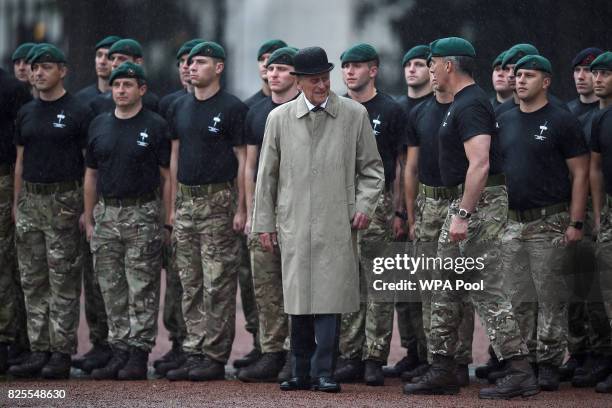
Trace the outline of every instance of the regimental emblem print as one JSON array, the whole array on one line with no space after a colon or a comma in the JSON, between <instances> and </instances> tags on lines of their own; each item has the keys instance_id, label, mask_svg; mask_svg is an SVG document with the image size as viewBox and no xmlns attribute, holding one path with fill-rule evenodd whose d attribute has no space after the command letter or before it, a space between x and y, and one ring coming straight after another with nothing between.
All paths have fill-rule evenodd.
<instances>
[{"instance_id":1,"label":"regimental emblem print","mask_svg":"<svg viewBox=\"0 0 612 408\"><path fill-rule=\"evenodd\" d=\"M539 128L539 134L535 134L533 135L536 140L542 141L546 140L547 136L544 135L544 132L548 130L547 123L549 122L545 121L544 124L540 125Z\"/></svg>"},{"instance_id":2,"label":"regimental emblem print","mask_svg":"<svg viewBox=\"0 0 612 408\"><path fill-rule=\"evenodd\" d=\"M67 124L62 121L67 117L64 115L64 111L62 109L61 113L60 113L56 115L57 119L55 123L54 121L52 124L54 128L65 128Z\"/></svg>"},{"instance_id":3,"label":"regimental emblem print","mask_svg":"<svg viewBox=\"0 0 612 408\"><path fill-rule=\"evenodd\" d=\"M208 130L213 133L219 133L220 131L219 125L222 120L222 115L223 114L219 113L214 117L213 117L211 125L208 126Z\"/></svg>"},{"instance_id":4,"label":"regimental emblem print","mask_svg":"<svg viewBox=\"0 0 612 408\"><path fill-rule=\"evenodd\" d=\"M381 126L380 113L376 118L372 120L373 128L374 135L377 136L380 134L380 131L377 129Z\"/></svg>"},{"instance_id":5,"label":"regimental emblem print","mask_svg":"<svg viewBox=\"0 0 612 408\"><path fill-rule=\"evenodd\" d=\"M446 127L448 118L449 117L451 113L450 108L447 112L446 117L445 116L444 120L442 124L442 127Z\"/></svg>"},{"instance_id":6,"label":"regimental emblem print","mask_svg":"<svg viewBox=\"0 0 612 408\"><path fill-rule=\"evenodd\" d=\"M137 140L137 144L142 147L147 147L149 144L148 139L149 135L147 133L147 129L146 129L142 131L141 131Z\"/></svg>"}]
</instances>

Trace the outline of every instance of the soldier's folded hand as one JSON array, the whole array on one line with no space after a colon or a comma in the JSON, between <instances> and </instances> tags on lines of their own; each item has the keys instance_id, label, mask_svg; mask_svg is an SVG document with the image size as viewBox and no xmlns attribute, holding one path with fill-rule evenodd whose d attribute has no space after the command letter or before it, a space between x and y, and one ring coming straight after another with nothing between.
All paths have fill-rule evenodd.
<instances>
[{"instance_id":1,"label":"soldier's folded hand","mask_svg":"<svg viewBox=\"0 0 612 408\"><path fill-rule=\"evenodd\" d=\"M233 230L238 233L242 232L244 229L246 221L246 212L242 211L238 211L235 215L233 219Z\"/></svg>"},{"instance_id":2,"label":"soldier's folded hand","mask_svg":"<svg viewBox=\"0 0 612 408\"><path fill-rule=\"evenodd\" d=\"M353 218L352 223L352 227L353 229L362 230L367 229L369 225L370 221L369 217L365 214L361 212L356 212Z\"/></svg>"},{"instance_id":3,"label":"soldier's folded hand","mask_svg":"<svg viewBox=\"0 0 612 408\"><path fill-rule=\"evenodd\" d=\"M455 215L452 216L451 225L449 230L450 238L451 242L456 242L461 241L467 239L468 225L468 220L459 217Z\"/></svg>"},{"instance_id":4,"label":"soldier's folded hand","mask_svg":"<svg viewBox=\"0 0 612 408\"><path fill-rule=\"evenodd\" d=\"M275 249L276 246L278 246L277 237L277 233L275 232L271 232L273 233L260 233L259 235L260 243L264 250L268 252L273 253Z\"/></svg>"},{"instance_id":5,"label":"soldier's folded hand","mask_svg":"<svg viewBox=\"0 0 612 408\"><path fill-rule=\"evenodd\" d=\"M84 221L84 229L86 236L86 238L87 242L91 242L91 241L93 234L94 228L94 224L90 221Z\"/></svg>"}]
</instances>

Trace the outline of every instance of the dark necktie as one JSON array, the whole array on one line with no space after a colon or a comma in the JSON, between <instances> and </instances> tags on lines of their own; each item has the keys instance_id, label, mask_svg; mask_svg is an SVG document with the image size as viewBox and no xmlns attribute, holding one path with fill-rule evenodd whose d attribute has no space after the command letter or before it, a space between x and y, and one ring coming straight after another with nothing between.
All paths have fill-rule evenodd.
<instances>
[{"instance_id":1,"label":"dark necktie","mask_svg":"<svg viewBox=\"0 0 612 408\"><path fill-rule=\"evenodd\" d=\"M310 111L315 112L323 111L325 109L319 105L317 106L316 106Z\"/></svg>"}]
</instances>

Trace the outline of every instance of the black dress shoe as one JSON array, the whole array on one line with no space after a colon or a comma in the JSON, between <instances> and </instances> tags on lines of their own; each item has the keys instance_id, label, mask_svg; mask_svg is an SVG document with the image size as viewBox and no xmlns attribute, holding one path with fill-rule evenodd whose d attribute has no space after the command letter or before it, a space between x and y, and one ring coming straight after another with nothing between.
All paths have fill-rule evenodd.
<instances>
[{"instance_id":1,"label":"black dress shoe","mask_svg":"<svg viewBox=\"0 0 612 408\"><path fill-rule=\"evenodd\" d=\"M283 391L308 390L311 390L312 385L309 377L294 377L290 379L281 383L279 388Z\"/></svg>"},{"instance_id":2,"label":"black dress shoe","mask_svg":"<svg viewBox=\"0 0 612 408\"><path fill-rule=\"evenodd\" d=\"M339 383L335 381L332 377L319 377L313 384L313 388L315 391L319 391L331 393L335 393L340 392L341 388Z\"/></svg>"}]
</instances>

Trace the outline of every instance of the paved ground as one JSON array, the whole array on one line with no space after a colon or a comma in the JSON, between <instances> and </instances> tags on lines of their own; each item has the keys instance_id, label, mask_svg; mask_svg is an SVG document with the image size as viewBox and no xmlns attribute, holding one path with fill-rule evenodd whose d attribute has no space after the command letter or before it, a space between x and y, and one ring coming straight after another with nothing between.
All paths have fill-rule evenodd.
<instances>
[{"instance_id":1,"label":"paved ground","mask_svg":"<svg viewBox=\"0 0 612 408\"><path fill-rule=\"evenodd\" d=\"M474 384L460 392L458 396L438 397L406 397L401 392L401 382L396 379L388 380L385 387L367 387L363 385L343 384L343 393L333 395L304 391L288 393L280 392L277 384L244 384L234 379L228 368L228 381L218 381L207 383L193 383L187 382L171 383L163 379L135 382L91 381L78 370L73 370L71 381L18 381L0 378L0 407L198 407L207 406L230 407L238 406L259 407L404 407L470 407L474 406L503 407L612 407L612 395L596 394L593 389L575 389L564 383L561 391L554 393L542 393L535 397L510 401L483 401L478 399L478 389L484 385ZM252 338L244 329L244 320L242 313L238 311L236 336L230 362L251 350ZM65 399L8 399L9 390L61 390L65 391ZM477 324L473 346L474 364L486 362L488 342L481 326ZM160 319L159 333L156 346L150 357L151 362L170 348L165 329ZM82 313L79 334L79 355L89 350L88 330ZM400 346L396 327L394 333L389 363L394 363L406 353Z\"/></svg>"}]
</instances>

